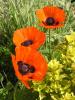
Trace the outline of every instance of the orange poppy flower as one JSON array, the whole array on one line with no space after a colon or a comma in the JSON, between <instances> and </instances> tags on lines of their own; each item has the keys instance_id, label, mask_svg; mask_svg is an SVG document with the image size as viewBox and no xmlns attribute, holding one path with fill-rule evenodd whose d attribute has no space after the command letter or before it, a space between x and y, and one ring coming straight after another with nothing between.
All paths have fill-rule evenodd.
<instances>
[{"instance_id":1,"label":"orange poppy flower","mask_svg":"<svg viewBox=\"0 0 75 100\"><path fill-rule=\"evenodd\" d=\"M31 47L35 49L39 48L43 43L44 45L45 39L46 38L44 33L39 31L39 30L34 27L28 27L26 28L18 29L18 30L14 32L13 39L13 41L16 46L20 46L21 45L26 47L30 46L28 47Z\"/></svg>"},{"instance_id":2,"label":"orange poppy flower","mask_svg":"<svg viewBox=\"0 0 75 100\"><path fill-rule=\"evenodd\" d=\"M16 47L15 52L16 50L16 56L12 54L11 53L13 66L14 67L15 73L19 80L21 80L27 88L31 88L30 87L28 83L29 80L34 80L38 81L43 80L44 76L46 75L47 69L47 63L43 56L37 51L35 49L31 49L30 47L19 46L21 47Z\"/></svg>"},{"instance_id":3,"label":"orange poppy flower","mask_svg":"<svg viewBox=\"0 0 75 100\"><path fill-rule=\"evenodd\" d=\"M65 18L65 14L64 10L59 7L51 6L47 6L43 8L36 11L36 14L39 19L40 19L41 23L40 25L46 28L57 28L65 26L64 25Z\"/></svg>"}]
</instances>

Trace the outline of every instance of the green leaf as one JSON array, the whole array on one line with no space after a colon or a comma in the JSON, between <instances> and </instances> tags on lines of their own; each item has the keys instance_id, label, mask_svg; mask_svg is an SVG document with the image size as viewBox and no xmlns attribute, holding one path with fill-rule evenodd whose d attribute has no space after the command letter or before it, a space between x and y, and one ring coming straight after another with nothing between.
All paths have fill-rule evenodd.
<instances>
[{"instance_id":1,"label":"green leaf","mask_svg":"<svg viewBox=\"0 0 75 100\"><path fill-rule=\"evenodd\" d=\"M3 77L1 73L0 74L0 82L4 81L3 80Z\"/></svg>"},{"instance_id":2,"label":"green leaf","mask_svg":"<svg viewBox=\"0 0 75 100\"><path fill-rule=\"evenodd\" d=\"M39 97L39 96L38 92L26 89L25 87L21 89L20 90L17 86L17 88L14 93L15 93L14 96L14 100L37 100L35 99Z\"/></svg>"},{"instance_id":3,"label":"green leaf","mask_svg":"<svg viewBox=\"0 0 75 100\"><path fill-rule=\"evenodd\" d=\"M57 51L56 51L53 53L52 58L57 58L55 59L60 60L61 56L61 52L59 50Z\"/></svg>"}]
</instances>

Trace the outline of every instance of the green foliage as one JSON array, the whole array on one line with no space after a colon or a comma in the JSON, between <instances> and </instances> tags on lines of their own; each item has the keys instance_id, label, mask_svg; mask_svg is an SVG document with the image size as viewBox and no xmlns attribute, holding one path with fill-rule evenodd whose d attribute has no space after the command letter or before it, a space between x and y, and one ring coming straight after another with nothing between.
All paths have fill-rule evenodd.
<instances>
[{"instance_id":1,"label":"green foliage","mask_svg":"<svg viewBox=\"0 0 75 100\"><path fill-rule=\"evenodd\" d=\"M7 88L1 88L0 91L0 99L2 100L6 100L6 95L7 97L8 91L5 89Z\"/></svg>"},{"instance_id":2,"label":"green foliage","mask_svg":"<svg viewBox=\"0 0 75 100\"><path fill-rule=\"evenodd\" d=\"M75 100L75 57L75 43L69 43L68 39L65 39L64 36L71 33L71 31L75 31L75 2L71 3L71 0L28 0L0 0L0 71L0 100L43 100ZM24 27L28 27L26 26L34 26L46 33L46 41L44 45L40 48L40 52L44 55L48 63L48 71L46 76L44 80L40 82L35 82L33 81L31 85L31 89L29 90L25 88L22 84L15 79L15 75L13 73L13 68L11 63L11 59L10 55L12 51L14 54L14 46L12 42L12 39L13 33L16 29ZM35 11L47 5L55 5L61 7L65 10L66 14L66 18L65 25L63 28L58 29L54 29L48 30L43 28L38 25L39 23L38 19L36 18ZM50 49L50 45L51 43L51 47Z\"/></svg>"}]
</instances>

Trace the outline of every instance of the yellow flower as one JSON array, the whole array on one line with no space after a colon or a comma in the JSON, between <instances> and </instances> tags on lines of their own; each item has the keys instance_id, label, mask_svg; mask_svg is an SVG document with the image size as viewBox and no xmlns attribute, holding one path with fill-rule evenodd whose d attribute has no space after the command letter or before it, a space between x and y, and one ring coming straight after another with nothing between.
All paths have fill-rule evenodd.
<instances>
[{"instance_id":1,"label":"yellow flower","mask_svg":"<svg viewBox=\"0 0 75 100\"><path fill-rule=\"evenodd\" d=\"M57 70L57 69L62 67L62 63L61 65L60 62L55 59L51 60L48 64L48 67L49 65L50 69Z\"/></svg>"},{"instance_id":2,"label":"yellow flower","mask_svg":"<svg viewBox=\"0 0 75 100\"><path fill-rule=\"evenodd\" d=\"M65 37L68 42L72 42L75 41L75 32L71 33L70 35L66 35Z\"/></svg>"},{"instance_id":3,"label":"yellow flower","mask_svg":"<svg viewBox=\"0 0 75 100\"><path fill-rule=\"evenodd\" d=\"M67 92L63 97L63 100L75 100L75 97L73 93L72 92L70 93ZM61 98L61 100L62 100L62 99Z\"/></svg>"},{"instance_id":4,"label":"yellow flower","mask_svg":"<svg viewBox=\"0 0 75 100\"><path fill-rule=\"evenodd\" d=\"M75 47L71 46L68 46L67 53L67 55L73 56L74 58L75 54Z\"/></svg>"},{"instance_id":5,"label":"yellow flower","mask_svg":"<svg viewBox=\"0 0 75 100\"><path fill-rule=\"evenodd\" d=\"M74 63L73 62L71 66L72 68L75 72L75 62Z\"/></svg>"},{"instance_id":6,"label":"yellow flower","mask_svg":"<svg viewBox=\"0 0 75 100\"><path fill-rule=\"evenodd\" d=\"M67 50L66 56L68 57L66 58L72 59L70 60L75 61L75 47L71 46L69 46Z\"/></svg>"}]
</instances>

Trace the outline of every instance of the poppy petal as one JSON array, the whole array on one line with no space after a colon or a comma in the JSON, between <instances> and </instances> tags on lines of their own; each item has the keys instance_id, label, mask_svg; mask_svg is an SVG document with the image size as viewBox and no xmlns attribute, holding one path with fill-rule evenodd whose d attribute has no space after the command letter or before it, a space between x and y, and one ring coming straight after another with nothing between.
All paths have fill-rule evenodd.
<instances>
[{"instance_id":1,"label":"poppy petal","mask_svg":"<svg viewBox=\"0 0 75 100\"><path fill-rule=\"evenodd\" d=\"M37 49L43 44L44 44L46 38L45 34L37 29L38 28L32 27L26 27L28 28L23 28L18 30L14 32L13 39L14 44L17 46L22 46L20 45L33 48Z\"/></svg>"},{"instance_id":2,"label":"poppy petal","mask_svg":"<svg viewBox=\"0 0 75 100\"><path fill-rule=\"evenodd\" d=\"M65 14L64 10L58 7L52 6L47 6L43 8L44 12L47 17L53 17L57 20L60 21L64 21L65 15Z\"/></svg>"},{"instance_id":3,"label":"poppy petal","mask_svg":"<svg viewBox=\"0 0 75 100\"><path fill-rule=\"evenodd\" d=\"M24 81L22 80L23 85L24 84L26 88L30 89L30 87L28 81Z\"/></svg>"},{"instance_id":4,"label":"poppy petal","mask_svg":"<svg viewBox=\"0 0 75 100\"><path fill-rule=\"evenodd\" d=\"M18 71L18 66L17 66L15 57L12 53L11 56L14 69L15 71L16 69L16 74L15 72L16 76L18 76L19 79L22 79L22 77Z\"/></svg>"},{"instance_id":5,"label":"poppy petal","mask_svg":"<svg viewBox=\"0 0 75 100\"><path fill-rule=\"evenodd\" d=\"M20 46L20 42L21 44L25 39L23 35L22 33L21 35L21 31L23 30L17 30L14 32L13 39L13 43L16 45Z\"/></svg>"},{"instance_id":6,"label":"poppy petal","mask_svg":"<svg viewBox=\"0 0 75 100\"><path fill-rule=\"evenodd\" d=\"M50 28L54 29L52 28L59 28L64 26L64 24L62 24L51 26L43 25L45 24L41 23L40 26L42 26L48 29Z\"/></svg>"},{"instance_id":7,"label":"poppy petal","mask_svg":"<svg viewBox=\"0 0 75 100\"><path fill-rule=\"evenodd\" d=\"M41 20L39 21L45 21L46 20L46 16L43 10L44 9L39 9L41 10L37 10L36 13L37 17Z\"/></svg>"},{"instance_id":8,"label":"poppy petal","mask_svg":"<svg viewBox=\"0 0 75 100\"><path fill-rule=\"evenodd\" d=\"M21 61L21 60L23 61L24 59L27 59L30 53L31 49L30 47L25 47L25 49L23 49L23 46L17 47L15 48L15 51L17 56L16 56L16 61ZM23 51L21 52L21 51ZM22 52L24 52L22 53Z\"/></svg>"},{"instance_id":9,"label":"poppy petal","mask_svg":"<svg viewBox=\"0 0 75 100\"><path fill-rule=\"evenodd\" d=\"M45 27L45 28L59 28L59 27L63 27L64 26L64 22L66 18L66 15L64 10L59 7L56 7L56 6L47 6L38 10L36 12L39 12L39 14L36 13L36 15L39 18L39 20L41 20L41 26ZM45 18L42 17L39 17L39 16L41 16L41 12L43 12L43 14L42 15L45 15ZM39 16L38 15L39 15Z\"/></svg>"},{"instance_id":10,"label":"poppy petal","mask_svg":"<svg viewBox=\"0 0 75 100\"><path fill-rule=\"evenodd\" d=\"M43 80L44 76L45 77L47 71L48 65L47 67L47 62L46 61L40 52L39 52L34 49L31 49L29 46L28 48L23 46L18 46L20 47L16 47L15 52L16 50L16 56L12 55L14 54L11 55L12 59L13 67L14 67L15 73L19 80L20 80L24 83L27 88L29 88L28 82L26 81L31 80L37 81L36 80L38 81ZM28 69L29 68L27 73L26 74L22 74L19 70L19 69L22 65L23 70L22 68L23 71L25 67L26 69L28 65ZM23 64L20 63L20 65L18 65L18 62L22 62ZM26 65L23 65L24 64Z\"/></svg>"}]
</instances>

